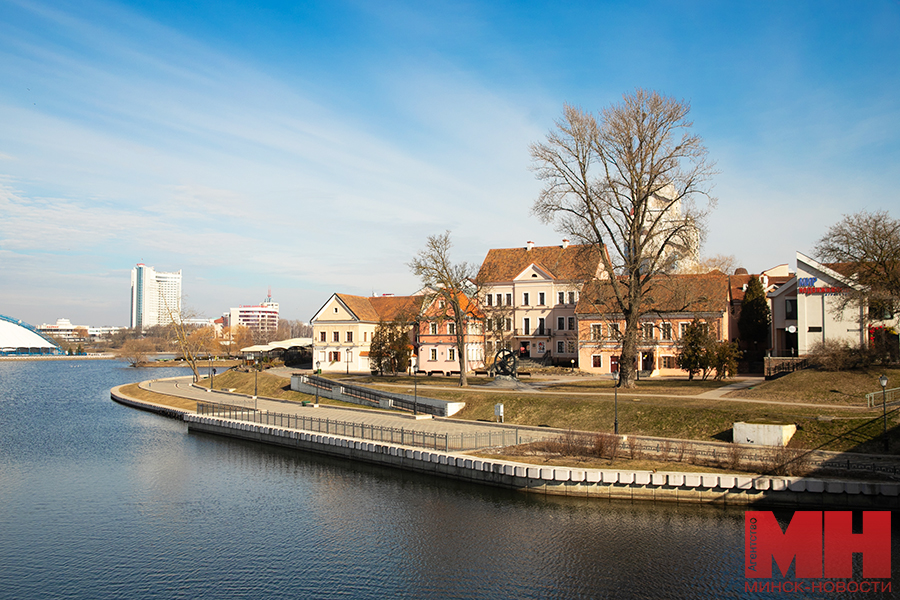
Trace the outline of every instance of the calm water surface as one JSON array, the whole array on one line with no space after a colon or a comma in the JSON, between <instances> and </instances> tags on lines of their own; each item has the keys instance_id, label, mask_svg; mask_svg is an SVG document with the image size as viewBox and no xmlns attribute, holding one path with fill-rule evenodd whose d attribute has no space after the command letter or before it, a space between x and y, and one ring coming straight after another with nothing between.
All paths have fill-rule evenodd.
<instances>
[{"instance_id":1,"label":"calm water surface","mask_svg":"<svg viewBox=\"0 0 900 600\"><path fill-rule=\"evenodd\" d=\"M179 369L133 369L115 361L67 361L0 361L0 598L42 599L185 598L195 599L366 598L667 598L768 597L743 592L743 512L718 508L544 498L304 454L200 434L189 434L183 423L118 405L108 398L111 386L186 372Z\"/></svg>"}]
</instances>

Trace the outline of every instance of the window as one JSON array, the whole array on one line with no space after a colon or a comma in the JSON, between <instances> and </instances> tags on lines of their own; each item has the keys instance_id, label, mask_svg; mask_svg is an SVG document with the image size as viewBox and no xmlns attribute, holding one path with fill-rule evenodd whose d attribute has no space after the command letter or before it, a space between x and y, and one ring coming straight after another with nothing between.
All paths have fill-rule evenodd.
<instances>
[{"instance_id":1,"label":"window","mask_svg":"<svg viewBox=\"0 0 900 600\"><path fill-rule=\"evenodd\" d=\"M563 292L558 292L558 304L564 304L565 302L565 293Z\"/></svg>"},{"instance_id":2,"label":"window","mask_svg":"<svg viewBox=\"0 0 900 600\"><path fill-rule=\"evenodd\" d=\"M437 324L435 323L430 323L429 326L429 331L430 335L437 335Z\"/></svg>"},{"instance_id":3,"label":"window","mask_svg":"<svg viewBox=\"0 0 900 600\"><path fill-rule=\"evenodd\" d=\"M494 323L493 319L489 318L485 321L486 329L488 331L492 331L493 329L493 323Z\"/></svg>"},{"instance_id":4,"label":"window","mask_svg":"<svg viewBox=\"0 0 900 600\"><path fill-rule=\"evenodd\" d=\"M602 339L602 324L591 324L590 328L591 334L591 340L598 340Z\"/></svg>"},{"instance_id":5,"label":"window","mask_svg":"<svg viewBox=\"0 0 900 600\"><path fill-rule=\"evenodd\" d=\"M512 304L512 295L511 293L507 293L506 296L506 304L507 306L511 306ZM498 300L498 304L499 306L499 302Z\"/></svg>"},{"instance_id":6,"label":"window","mask_svg":"<svg viewBox=\"0 0 900 600\"><path fill-rule=\"evenodd\" d=\"M366 342L368 341L368 332L364 332L364 334L363 341Z\"/></svg>"},{"instance_id":7,"label":"window","mask_svg":"<svg viewBox=\"0 0 900 600\"><path fill-rule=\"evenodd\" d=\"M543 292L539 292L538 295L538 305L542 306L545 305L545 293Z\"/></svg>"},{"instance_id":8,"label":"window","mask_svg":"<svg viewBox=\"0 0 900 600\"><path fill-rule=\"evenodd\" d=\"M332 337L333 341L335 342L339 342L340 340L340 332L338 331L334 331Z\"/></svg>"},{"instance_id":9,"label":"window","mask_svg":"<svg viewBox=\"0 0 900 600\"><path fill-rule=\"evenodd\" d=\"M446 304L444 299L440 299L439 302L439 308L444 309Z\"/></svg>"},{"instance_id":10,"label":"window","mask_svg":"<svg viewBox=\"0 0 900 600\"><path fill-rule=\"evenodd\" d=\"M450 361L454 361L456 357L455 358L456 349L454 348L450 348L448 349L447 360Z\"/></svg>"},{"instance_id":11,"label":"window","mask_svg":"<svg viewBox=\"0 0 900 600\"><path fill-rule=\"evenodd\" d=\"M619 323L609 323L608 327L609 338L618 338L620 333Z\"/></svg>"},{"instance_id":12,"label":"window","mask_svg":"<svg viewBox=\"0 0 900 600\"><path fill-rule=\"evenodd\" d=\"M492 294L487 294L486 297L486 302L487 306L492 306L493 297Z\"/></svg>"},{"instance_id":13,"label":"window","mask_svg":"<svg viewBox=\"0 0 900 600\"><path fill-rule=\"evenodd\" d=\"M602 355L592 355L592 367L595 368L601 368L602 366Z\"/></svg>"},{"instance_id":14,"label":"window","mask_svg":"<svg viewBox=\"0 0 900 600\"><path fill-rule=\"evenodd\" d=\"M511 331L512 329L512 319L510 318L506 318L505 321L505 327L506 331Z\"/></svg>"},{"instance_id":15,"label":"window","mask_svg":"<svg viewBox=\"0 0 900 600\"><path fill-rule=\"evenodd\" d=\"M325 331L321 331L320 334L320 342L326 342L326 338L327 334Z\"/></svg>"},{"instance_id":16,"label":"window","mask_svg":"<svg viewBox=\"0 0 900 600\"><path fill-rule=\"evenodd\" d=\"M530 293L527 292L523 293L523 305L529 305L529 301L530 299L529 294Z\"/></svg>"},{"instance_id":17,"label":"window","mask_svg":"<svg viewBox=\"0 0 900 600\"><path fill-rule=\"evenodd\" d=\"M785 299L785 320L797 320L797 299Z\"/></svg>"},{"instance_id":18,"label":"window","mask_svg":"<svg viewBox=\"0 0 900 600\"><path fill-rule=\"evenodd\" d=\"M576 352L576 348L575 341L573 340L568 340L567 343L567 349L568 353L573 354Z\"/></svg>"},{"instance_id":19,"label":"window","mask_svg":"<svg viewBox=\"0 0 900 600\"><path fill-rule=\"evenodd\" d=\"M686 334L688 328L690 324L691 323L682 322L680 323L679 324L679 336L680 338L684 338Z\"/></svg>"},{"instance_id":20,"label":"window","mask_svg":"<svg viewBox=\"0 0 900 600\"><path fill-rule=\"evenodd\" d=\"M539 335L544 335L545 331L545 319L543 318L539 318L538 323L538 329Z\"/></svg>"},{"instance_id":21,"label":"window","mask_svg":"<svg viewBox=\"0 0 900 600\"><path fill-rule=\"evenodd\" d=\"M565 345L564 341L557 341L557 354L563 354L564 352L564 347Z\"/></svg>"},{"instance_id":22,"label":"window","mask_svg":"<svg viewBox=\"0 0 900 600\"><path fill-rule=\"evenodd\" d=\"M671 323L663 323L661 326L661 339L666 340L672 340L672 328Z\"/></svg>"},{"instance_id":23,"label":"window","mask_svg":"<svg viewBox=\"0 0 900 600\"><path fill-rule=\"evenodd\" d=\"M437 350L436 348L432 348L431 350L430 348L430 360L433 361L437 361Z\"/></svg>"},{"instance_id":24,"label":"window","mask_svg":"<svg viewBox=\"0 0 900 600\"><path fill-rule=\"evenodd\" d=\"M334 314L337 314L338 312L338 307L334 307L333 310Z\"/></svg>"},{"instance_id":25,"label":"window","mask_svg":"<svg viewBox=\"0 0 900 600\"><path fill-rule=\"evenodd\" d=\"M502 304L502 294L498 294L500 293L496 294L496 304L497 306L501 306Z\"/></svg>"},{"instance_id":26,"label":"window","mask_svg":"<svg viewBox=\"0 0 900 600\"><path fill-rule=\"evenodd\" d=\"M450 322L447 327L449 336L450 335L455 335L456 333L456 324L452 322Z\"/></svg>"},{"instance_id":27,"label":"window","mask_svg":"<svg viewBox=\"0 0 900 600\"><path fill-rule=\"evenodd\" d=\"M568 329L570 330L574 330L576 329L575 322L575 317L568 317Z\"/></svg>"},{"instance_id":28,"label":"window","mask_svg":"<svg viewBox=\"0 0 900 600\"><path fill-rule=\"evenodd\" d=\"M565 318L563 317L558 317L557 320L557 329L559 330L563 330L564 328Z\"/></svg>"},{"instance_id":29,"label":"window","mask_svg":"<svg viewBox=\"0 0 900 600\"><path fill-rule=\"evenodd\" d=\"M667 369L676 369L676 362L675 357L671 356L662 356L662 368Z\"/></svg>"},{"instance_id":30,"label":"window","mask_svg":"<svg viewBox=\"0 0 900 600\"><path fill-rule=\"evenodd\" d=\"M642 339L649 340L654 339L654 327L652 323L643 323L641 326L641 333Z\"/></svg>"},{"instance_id":31,"label":"window","mask_svg":"<svg viewBox=\"0 0 900 600\"><path fill-rule=\"evenodd\" d=\"M523 319L523 331L525 335L529 335L530 333L530 319L526 317L526 318Z\"/></svg>"},{"instance_id":32,"label":"window","mask_svg":"<svg viewBox=\"0 0 900 600\"><path fill-rule=\"evenodd\" d=\"M347 333L346 331L346 336L345 341L349 343L352 343L353 341L353 333L352 331L348 331Z\"/></svg>"},{"instance_id":33,"label":"window","mask_svg":"<svg viewBox=\"0 0 900 600\"><path fill-rule=\"evenodd\" d=\"M328 360L331 362L340 362L341 358L341 352L339 351L330 351L332 352L328 352L329 356Z\"/></svg>"},{"instance_id":34,"label":"window","mask_svg":"<svg viewBox=\"0 0 900 600\"><path fill-rule=\"evenodd\" d=\"M569 304L575 304L576 302L576 292L572 291L571 290L568 294Z\"/></svg>"}]
</instances>

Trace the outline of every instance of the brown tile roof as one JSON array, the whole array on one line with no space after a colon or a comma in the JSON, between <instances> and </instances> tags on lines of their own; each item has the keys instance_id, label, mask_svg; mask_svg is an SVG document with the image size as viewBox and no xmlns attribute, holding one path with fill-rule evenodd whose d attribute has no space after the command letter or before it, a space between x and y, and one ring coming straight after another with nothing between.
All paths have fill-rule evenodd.
<instances>
[{"instance_id":1,"label":"brown tile roof","mask_svg":"<svg viewBox=\"0 0 900 600\"><path fill-rule=\"evenodd\" d=\"M727 305L728 277L719 272L697 275L662 275L652 278L649 284L650 288L645 297L644 311L656 312L715 313L725 312ZM587 283L582 290L576 310L577 315L585 315L621 314L613 293L611 283L602 280Z\"/></svg>"},{"instance_id":2,"label":"brown tile roof","mask_svg":"<svg viewBox=\"0 0 900 600\"><path fill-rule=\"evenodd\" d=\"M585 281L598 277L601 267L600 253L597 247L588 245L569 245L566 249L561 246L533 247L529 250L525 247L489 250L478 273L478 280L485 283L510 282L530 265L535 264L558 280L568 281L572 280Z\"/></svg>"},{"instance_id":3,"label":"brown tile roof","mask_svg":"<svg viewBox=\"0 0 900 600\"><path fill-rule=\"evenodd\" d=\"M411 320L419 314L425 296L390 296L366 297L343 294L335 294L361 321L373 322L394 320L398 318Z\"/></svg>"}]
</instances>

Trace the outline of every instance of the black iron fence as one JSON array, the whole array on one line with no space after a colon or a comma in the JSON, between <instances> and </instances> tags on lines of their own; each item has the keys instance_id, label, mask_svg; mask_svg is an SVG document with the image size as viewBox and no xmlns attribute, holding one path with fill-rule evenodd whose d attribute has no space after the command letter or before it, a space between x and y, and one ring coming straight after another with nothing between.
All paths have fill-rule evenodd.
<instances>
[{"instance_id":1,"label":"black iron fence","mask_svg":"<svg viewBox=\"0 0 900 600\"><path fill-rule=\"evenodd\" d=\"M197 414L231 420L366 440L446 451L466 451L484 448L509 446L532 441L541 436L521 435L519 429L488 429L476 432L451 434L404 428L390 427L295 414L260 411L250 408L202 402L197 402Z\"/></svg>"}]
</instances>

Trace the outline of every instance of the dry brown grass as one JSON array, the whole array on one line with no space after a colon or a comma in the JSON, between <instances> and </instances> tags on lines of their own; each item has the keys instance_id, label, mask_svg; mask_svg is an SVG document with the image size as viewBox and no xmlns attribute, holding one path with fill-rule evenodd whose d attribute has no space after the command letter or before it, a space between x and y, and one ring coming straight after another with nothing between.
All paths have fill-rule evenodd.
<instances>
[{"instance_id":1,"label":"dry brown grass","mask_svg":"<svg viewBox=\"0 0 900 600\"><path fill-rule=\"evenodd\" d=\"M138 384L130 384L120 387L121 393L132 398L143 401L171 407L182 410L192 411L196 411L196 402L191 400L145 390L139 388Z\"/></svg>"},{"instance_id":2,"label":"dry brown grass","mask_svg":"<svg viewBox=\"0 0 900 600\"><path fill-rule=\"evenodd\" d=\"M834 372L806 369L789 374L778 379L764 382L750 389L732 392L729 397L818 403L822 404L859 405L865 406L867 393L882 391L877 379L884 373L889 379L889 387L900 387L900 369L873 369L866 371L854 371Z\"/></svg>"}]
</instances>

